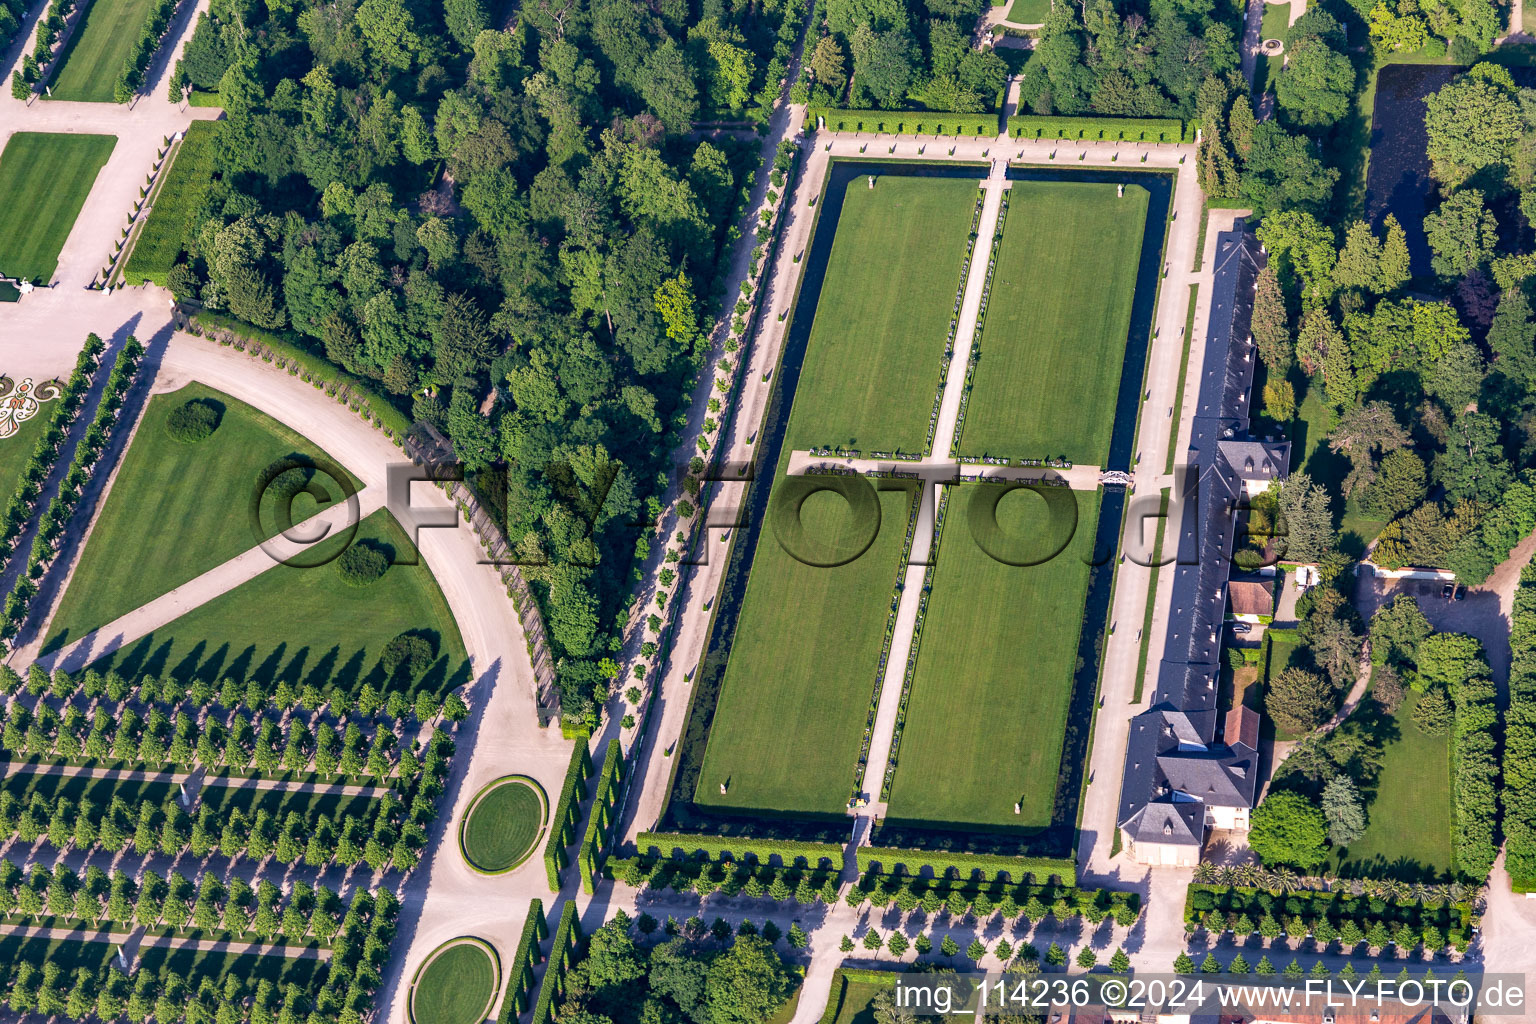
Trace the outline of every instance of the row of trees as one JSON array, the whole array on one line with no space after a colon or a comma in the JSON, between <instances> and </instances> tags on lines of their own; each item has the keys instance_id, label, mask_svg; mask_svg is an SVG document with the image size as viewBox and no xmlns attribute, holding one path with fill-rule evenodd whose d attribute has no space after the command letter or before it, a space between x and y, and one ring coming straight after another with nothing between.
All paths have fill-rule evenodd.
<instances>
[{"instance_id":1,"label":"row of trees","mask_svg":"<svg viewBox=\"0 0 1536 1024\"><path fill-rule=\"evenodd\" d=\"M293 980L281 985L266 977L255 977L248 962L234 957L211 957L188 969L167 964L154 969L142 964L130 978L115 963L95 969L83 966L68 971L58 958L30 955L18 958L0 972L0 993L11 1013L74 1020L126 1021L137 1024L287 1024L355 1024L369 1014L394 934L400 904L392 892L355 892L332 944L332 955L302 985Z\"/></svg>"},{"instance_id":2,"label":"row of trees","mask_svg":"<svg viewBox=\"0 0 1536 1024\"><path fill-rule=\"evenodd\" d=\"M269 683L253 677L243 682L229 675L216 682L200 676L187 681L173 674L162 677L146 674L129 679L113 668L104 672L91 668L75 674L56 668L51 673L36 663L29 666L25 678L8 666L0 664L0 693L38 698L46 696L63 705L78 700L88 704L105 700L121 711L133 703L146 708L157 706L170 713L181 707L194 711L219 707L229 712L242 711L255 715L269 710L281 716L298 711L317 713L327 710L337 721L356 715L367 721L375 721L382 715L400 724L412 718L423 724L440 717L452 722L462 721L468 708L456 691L440 698L424 688L409 697L407 686L432 658L396 658L387 645L379 665L387 675L405 684L382 690L366 681L353 693L332 685L322 686L312 681L297 685L285 678ZM402 665L416 665L401 678ZM424 645L425 639L411 636Z\"/></svg>"},{"instance_id":3,"label":"row of trees","mask_svg":"<svg viewBox=\"0 0 1536 1024\"><path fill-rule=\"evenodd\" d=\"M14 99L23 100L28 98L35 83L42 82L50 65L56 57L55 46L64 30L67 20L76 7L74 0L50 0L48 9L38 26L34 50L24 54L21 68L13 72L11 85ZM19 21L23 18L23 10L17 10L13 16Z\"/></svg>"},{"instance_id":4,"label":"row of trees","mask_svg":"<svg viewBox=\"0 0 1536 1024\"><path fill-rule=\"evenodd\" d=\"M1393 925L1378 919L1358 922L1349 917L1336 927L1327 917L1308 918L1298 915L1261 915L1257 920L1245 913L1227 915L1218 910L1211 910L1200 916L1199 923L1214 938L1229 932L1240 943L1255 935L1271 941L1283 937L1299 945L1310 937L1319 953L1333 952L1333 942L1338 941L1337 952L1347 956L1360 952L1362 943L1373 957L1391 945L1404 954L1422 946L1424 952L1432 954L1453 948L1464 953L1470 944L1470 937L1464 930L1456 929L1449 933L1432 924L1419 927L1405 921Z\"/></svg>"},{"instance_id":5,"label":"row of trees","mask_svg":"<svg viewBox=\"0 0 1536 1024\"><path fill-rule=\"evenodd\" d=\"M68 427L79 411L90 388L104 345L95 335L90 335L77 357L76 364L66 382L57 388L57 394L38 411L48 418L42 434L35 444L31 455L18 471L16 488L0 517L0 540L12 558L18 553L16 542L32 518L41 495L43 484L54 465L66 440ZM17 634L37 588L31 578L22 573L0 612L0 638L9 640Z\"/></svg>"},{"instance_id":6,"label":"row of trees","mask_svg":"<svg viewBox=\"0 0 1536 1024\"><path fill-rule=\"evenodd\" d=\"M53 498L39 517L25 573L18 581L6 605L5 636L14 637L26 619L32 601L37 595L37 584L55 558L66 527L82 497L84 489L98 467L98 463L116 423L128 389L134 382L145 349L131 334L126 340L104 382L103 391L92 420L74 449L71 463Z\"/></svg>"},{"instance_id":7,"label":"row of trees","mask_svg":"<svg viewBox=\"0 0 1536 1024\"><path fill-rule=\"evenodd\" d=\"M931 915L942 911L957 919L970 914L984 921L1000 915L1005 920L1024 918L1035 924L1049 915L1064 923L1080 915L1095 925L1110 917L1125 925L1135 922L1140 910L1134 893L1049 885L985 883L980 887L968 880L880 874L871 870L842 897L849 907L896 908L906 913L920 909ZM631 886L729 896L742 895L781 902L791 900L804 905L832 905L839 901L838 872L834 869L812 869L762 864L724 863L631 857L608 860L614 877Z\"/></svg>"},{"instance_id":8,"label":"row of trees","mask_svg":"<svg viewBox=\"0 0 1536 1024\"><path fill-rule=\"evenodd\" d=\"M387 791L376 800L346 804L344 810L290 810L283 816L260 805L251 811L232 798L216 809L205 802L192 816L173 798L160 805L141 799L134 809L122 796L114 794L104 808L87 798L76 801L66 796L45 797L35 789L24 806L10 791L0 792L0 835L13 836L28 844L44 839L57 849L102 850L113 854L127 849L142 857L158 853L173 857L188 851L200 859L216 853L229 858L244 856L259 862L271 856L281 863L323 867L332 863L350 865L365 863L376 872L391 867L407 872L416 865L427 838L426 826L435 818L452 748L451 740L438 732L423 753L420 773L412 787Z\"/></svg>"},{"instance_id":9,"label":"row of trees","mask_svg":"<svg viewBox=\"0 0 1536 1024\"><path fill-rule=\"evenodd\" d=\"M98 707L88 725L80 709L69 704L61 714L45 703L34 712L13 701L3 714L0 749L20 757L133 761L157 769L173 766L183 769L227 767L273 775L283 771L356 777L370 776L380 783L408 785L422 770L413 739L407 748L397 748L398 738L390 729L376 729L371 742L357 723L349 721L342 730L322 720L312 727L301 719L291 719L285 726L258 716L253 721L236 712L227 721L205 720L201 726L193 715L180 710L171 717L155 706L143 717L130 707L115 714Z\"/></svg>"},{"instance_id":10,"label":"row of trees","mask_svg":"<svg viewBox=\"0 0 1536 1024\"><path fill-rule=\"evenodd\" d=\"M345 906L333 889L295 880L286 894L271 880L259 880L254 888L244 877L233 876L226 885L215 872L205 871L191 880L175 869L164 875L145 869L136 877L118 868L109 873L97 865L87 865L82 876L63 864L54 869L37 863L25 874L10 860L0 860L0 913L80 922L104 929L159 928L221 933L238 938L253 935L268 943L280 939L291 944L332 941L340 929Z\"/></svg>"}]
</instances>

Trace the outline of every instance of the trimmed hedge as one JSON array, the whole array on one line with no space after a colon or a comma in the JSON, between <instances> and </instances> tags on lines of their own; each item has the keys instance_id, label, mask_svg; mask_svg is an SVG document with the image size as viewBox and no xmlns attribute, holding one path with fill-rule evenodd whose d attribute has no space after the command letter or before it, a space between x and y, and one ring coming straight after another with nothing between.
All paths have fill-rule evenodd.
<instances>
[{"instance_id":1,"label":"trimmed hedge","mask_svg":"<svg viewBox=\"0 0 1536 1024\"><path fill-rule=\"evenodd\" d=\"M1476 920L1472 901L1436 904L1335 891L1299 891L1281 896L1261 888L1192 883L1187 890L1184 917L1187 932L1202 927L1217 936L1231 930L1239 941L1254 933L1276 937L1293 934L1313 936L1320 950L1337 940L1346 956L1363 943L1378 949L1391 945L1407 950L1422 944L1434 952L1448 947L1466 951ZM1357 934L1346 934L1351 924Z\"/></svg>"},{"instance_id":2,"label":"trimmed hedge","mask_svg":"<svg viewBox=\"0 0 1536 1024\"><path fill-rule=\"evenodd\" d=\"M1193 122L1182 122L1176 119L1149 118L1058 117L1026 114L1009 117L1007 126L1009 136L1016 139L1059 139L1073 141L1112 141L1190 143L1195 142L1196 128Z\"/></svg>"},{"instance_id":3,"label":"trimmed hedge","mask_svg":"<svg viewBox=\"0 0 1536 1024\"><path fill-rule=\"evenodd\" d=\"M573 750L564 785L552 813L550 833L544 854L544 858L550 890L558 893L561 884L560 873L569 864L565 849L576 839L575 828L579 819L580 805L587 795L586 783L593 765L584 739L576 743Z\"/></svg>"},{"instance_id":4,"label":"trimmed hedge","mask_svg":"<svg viewBox=\"0 0 1536 1024\"><path fill-rule=\"evenodd\" d=\"M1507 869L1515 892L1524 892L1536 887L1536 560L1522 569L1520 585L1514 595L1510 634L1511 658L1508 705L1504 715L1505 728L1501 798Z\"/></svg>"},{"instance_id":5,"label":"trimmed hedge","mask_svg":"<svg viewBox=\"0 0 1536 1024\"><path fill-rule=\"evenodd\" d=\"M840 967L835 970L831 994L819 1024L835 1024L843 1009L842 1001L846 994L846 984L851 983L886 985L894 990L899 972Z\"/></svg>"},{"instance_id":6,"label":"trimmed hedge","mask_svg":"<svg viewBox=\"0 0 1536 1024\"><path fill-rule=\"evenodd\" d=\"M515 955L509 966L506 983L506 994L497 1018L497 1024L510 1024L529 1008L529 997L534 981L534 966L541 958L539 944L549 933L541 899L534 898L531 902Z\"/></svg>"},{"instance_id":7,"label":"trimmed hedge","mask_svg":"<svg viewBox=\"0 0 1536 1024\"><path fill-rule=\"evenodd\" d=\"M223 121L195 121L186 130L156 195L143 228L124 267L124 282L130 286L150 282L168 288L170 273L184 249L185 243L198 229L205 198L212 181Z\"/></svg>"},{"instance_id":8,"label":"trimmed hedge","mask_svg":"<svg viewBox=\"0 0 1536 1024\"><path fill-rule=\"evenodd\" d=\"M587 830L578 853L583 890L589 894L595 893L595 880L611 843L612 809L618 797L618 788L625 766L620 742L613 738L609 743L602 767L599 773Z\"/></svg>"},{"instance_id":9,"label":"trimmed hedge","mask_svg":"<svg viewBox=\"0 0 1536 1024\"><path fill-rule=\"evenodd\" d=\"M807 107L806 126L815 127L818 118L824 118L826 129L837 131L861 131L894 134L918 134L963 137L993 137L999 133L999 118L997 114L975 114L929 111L896 111L840 109L821 107Z\"/></svg>"},{"instance_id":10,"label":"trimmed hedge","mask_svg":"<svg viewBox=\"0 0 1536 1024\"><path fill-rule=\"evenodd\" d=\"M325 359L276 334L235 319L206 311L200 311L189 319L195 333L201 336L208 331L211 340L237 348L288 370L291 375L300 375L316 388L334 396L339 389L345 388L351 397L344 400L400 446L413 427L412 420L365 382L343 371Z\"/></svg>"},{"instance_id":11,"label":"trimmed hedge","mask_svg":"<svg viewBox=\"0 0 1536 1024\"><path fill-rule=\"evenodd\" d=\"M642 855L653 852L662 857L678 860L702 857L716 861L757 861L772 863L775 856L783 866L838 866L842 862L843 848L833 844L773 840L744 837L732 838L676 833L642 832L636 838L637 847Z\"/></svg>"},{"instance_id":12,"label":"trimmed hedge","mask_svg":"<svg viewBox=\"0 0 1536 1024\"><path fill-rule=\"evenodd\" d=\"M1453 805L1455 809L1452 835L1455 866L1458 873L1480 881L1486 881L1498 851L1494 838L1499 770L1496 754L1496 734L1499 718L1496 686L1488 675L1475 675L1454 689L1452 696L1455 708L1451 746L1451 773Z\"/></svg>"},{"instance_id":13,"label":"trimmed hedge","mask_svg":"<svg viewBox=\"0 0 1536 1024\"><path fill-rule=\"evenodd\" d=\"M1064 884L1073 885L1077 879L1074 859L1010 857L1001 855L975 854L956 851L932 851L870 846L861 846L855 851L860 872L875 868L891 875L903 869L915 875L928 868L936 875L944 876L952 872L963 879L978 875L984 880L1004 877L1015 882L1056 880Z\"/></svg>"},{"instance_id":14,"label":"trimmed hedge","mask_svg":"<svg viewBox=\"0 0 1536 1024\"><path fill-rule=\"evenodd\" d=\"M572 957L580 941L581 931L574 900L568 900L564 905L555 934L549 959L532 1017L532 1024L550 1024L555 1008L555 999L565 997L564 975L571 965Z\"/></svg>"}]
</instances>

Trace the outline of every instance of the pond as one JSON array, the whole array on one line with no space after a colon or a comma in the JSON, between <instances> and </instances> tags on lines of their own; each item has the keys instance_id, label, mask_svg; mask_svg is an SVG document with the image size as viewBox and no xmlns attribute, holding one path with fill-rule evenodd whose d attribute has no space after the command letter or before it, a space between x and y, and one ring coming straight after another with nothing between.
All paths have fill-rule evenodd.
<instances>
[{"instance_id":1,"label":"pond","mask_svg":"<svg viewBox=\"0 0 1536 1024\"><path fill-rule=\"evenodd\" d=\"M1429 275L1431 255L1422 221L1437 193L1428 162L1424 99L1466 69L1457 66L1394 64L1380 69L1373 112L1366 200L1366 216L1373 229L1380 232L1386 215L1393 214L1405 230L1411 261L1413 276Z\"/></svg>"}]
</instances>

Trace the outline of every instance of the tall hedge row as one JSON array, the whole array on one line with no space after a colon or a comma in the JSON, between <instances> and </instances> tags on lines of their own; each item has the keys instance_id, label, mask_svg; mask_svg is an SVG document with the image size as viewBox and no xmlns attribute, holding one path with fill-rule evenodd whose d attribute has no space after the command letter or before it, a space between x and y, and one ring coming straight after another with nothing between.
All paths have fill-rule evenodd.
<instances>
[{"instance_id":1,"label":"tall hedge row","mask_svg":"<svg viewBox=\"0 0 1536 1024\"><path fill-rule=\"evenodd\" d=\"M893 134L916 134L961 137L995 137L999 131L999 115L989 113L975 114L928 111L898 111L842 109L812 106L806 109L807 124L813 128L822 118L826 129L834 131L857 131Z\"/></svg>"},{"instance_id":2,"label":"tall hedge row","mask_svg":"<svg viewBox=\"0 0 1536 1024\"><path fill-rule=\"evenodd\" d=\"M1016 882L1035 881L1041 883L1054 879L1064 884L1073 885L1077 880L1075 860L1058 858L1034 858L968 853L957 851L936 851L870 846L861 846L855 851L860 871L876 868L890 875L903 870L917 875L926 869L941 877L952 873L962 879L977 876L984 880L1003 878Z\"/></svg>"},{"instance_id":3,"label":"tall hedge row","mask_svg":"<svg viewBox=\"0 0 1536 1024\"><path fill-rule=\"evenodd\" d=\"M612 815L625 764L621 745L618 739L611 739L608 745L603 764L599 772L587 829L578 853L583 890L589 894L595 893L595 880L611 843Z\"/></svg>"},{"instance_id":4,"label":"tall hedge row","mask_svg":"<svg viewBox=\"0 0 1536 1024\"><path fill-rule=\"evenodd\" d=\"M506 984L506 994L497 1018L497 1024L510 1024L529 1008L529 997L534 981L534 966L541 960L540 943L549 933L541 899L534 898L530 904L514 958L509 966Z\"/></svg>"},{"instance_id":5,"label":"tall hedge row","mask_svg":"<svg viewBox=\"0 0 1536 1024\"><path fill-rule=\"evenodd\" d=\"M549 1024L557 1007L556 1001L563 998L565 994L564 976L572 962L572 956L581 940L581 930L574 900L568 900L563 907L560 920L556 929L549 959L532 1017L532 1024Z\"/></svg>"},{"instance_id":6,"label":"tall hedge row","mask_svg":"<svg viewBox=\"0 0 1536 1024\"><path fill-rule=\"evenodd\" d=\"M641 854L655 853L663 857L674 859L701 857L719 861L756 861L771 862L775 857L783 866L838 866L843 858L843 848L834 844L786 841L748 837L722 837L681 833L641 832L637 838L637 847Z\"/></svg>"},{"instance_id":7,"label":"tall hedge row","mask_svg":"<svg viewBox=\"0 0 1536 1024\"><path fill-rule=\"evenodd\" d=\"M585 738L581 738L573 749L564 784L552 814L550 834L544 853L548 881L551 891L558 892L560 888L560 874L568 863L566 849L576 838L575 829L579 819L580 805L587 795L587 780L593 768Z\"/></svg>"},{"instance_id":8,"label":"tall hedge row","mask_svg":"<svg viewBox=\"0 0 1536 1024\"><path fill-rule=\"evenodd\" d=\"M1530 891L1536 887L1536 561L1522 568L1520 587L1515 591L1510 630L1511 661L1508 706L1505 712L1505 731L1501 798L1507 870L1517 891Z\"/></svg>"},{"instance_id":9,"label":"tall hedge row","mask_svg":"<svg viewBox=\"0 0 1536 1024\"><path fill-rule=\"evenodd\" d=\"M1113 141L1179 143L1195 142L1195 125L1174 119L1156 118L1059 117L1026 114L1009 117L1007 126L1009 137L1022 140Z\"/></svg>"},{"instance_id":10,"label":"tall hedge row","mask_svg":"<svg viewBox=\"0 0 1536 1024\"><path fill-rule=\"evenodd\" d=\"M187 129L165 173L166 177L158 190L147 220L124 268L124 283L135 285L153 282L163 287L169 287L169 276L183 249L183 241L194 234L213 175L223 121L194 121Z\"/></svg>"},{"instance_id":11,"label":"tall hedge row","mask_svg":"<svg viewBox=\"0 0 1536 1024\"><path fill-rule=\"evenodd\" d=\"M1454 815L1453 848L1457 870L1466 876L1481 880L1487 878L1497 852L1494 836L1497 807L1496 790L1499 771L1496 756L1498 713L1496 685L1486 674L1479 674L1456 687L1453 696L1455 710L1451 750Z\"/></svg>"}]
</instances>

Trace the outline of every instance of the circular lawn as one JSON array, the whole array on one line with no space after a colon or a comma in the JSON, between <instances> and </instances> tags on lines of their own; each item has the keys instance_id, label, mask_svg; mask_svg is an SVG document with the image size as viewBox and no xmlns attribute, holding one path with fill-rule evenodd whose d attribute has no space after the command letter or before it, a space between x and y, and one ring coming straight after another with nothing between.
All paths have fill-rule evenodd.
<instances>
[{"instance_id":1,"label":"circular lawn","mask_svg":"<svg viewBox=\"0 0 1536 1024\"><path fill-rule=\"evenodd\" d=\"M461 850L466 861L475 870L490 874L505 872L519 865L531 854L543 832L547 813L547 801L543 790L534 780L521 776L508 776L494 781L480 791L472 801L461 824L460 833Z\"/></svg>"},{"instance_id":2,"label":"circular lawn","mask_svg":"<svg viewBox=\"0 0 1536 1024\"><path fill-rule=\"evenodd\" d=\"M492 1015L494 999L499 986L499 967L490 948L479 939L464 937L452 940L432 953L418 970L411 988L409 1007L412 1024L479 1024Z\"/></svg>"}]
</instances>

